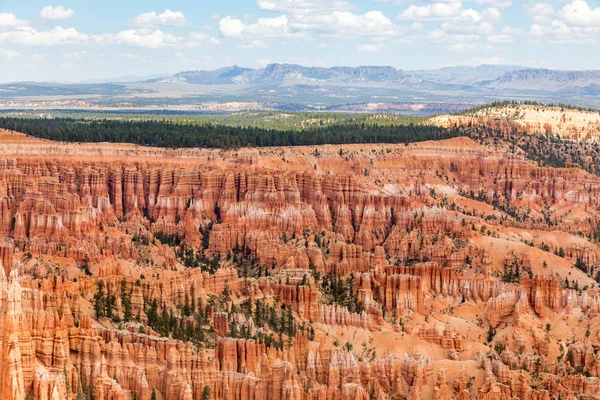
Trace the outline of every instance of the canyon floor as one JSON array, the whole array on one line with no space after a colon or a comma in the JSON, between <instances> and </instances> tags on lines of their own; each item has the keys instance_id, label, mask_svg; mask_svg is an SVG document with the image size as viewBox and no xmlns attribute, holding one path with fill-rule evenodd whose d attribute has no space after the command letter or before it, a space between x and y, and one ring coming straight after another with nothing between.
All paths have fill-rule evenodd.
<instances>
[{"instance_id":1,"label":"canyon floor","mask_svg":"<svg viewBox=\"0 0 600 400\"><path fill-rule=\"evenodd\" d=\"M578 168L555 168L532 162L500 140L489 146L465 137L406 145L337 145L229 150L165 149L119 144L68 144L36 139L6 130L0 133L0 345L0 399L176 400L213 399L335 400L340 399L600 399L600 246L600 177Z\"/></svg>"}]
</instances>

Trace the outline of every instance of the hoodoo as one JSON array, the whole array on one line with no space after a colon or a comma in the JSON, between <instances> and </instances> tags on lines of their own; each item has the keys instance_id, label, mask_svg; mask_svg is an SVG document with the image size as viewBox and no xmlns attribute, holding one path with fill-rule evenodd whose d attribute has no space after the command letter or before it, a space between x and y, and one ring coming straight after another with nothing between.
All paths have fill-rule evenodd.
<instances>
[{"instance_id":1,"label":"hoodoo","mask_svg":"<svg viewBox=\"0 0 600 400\"><path fill-rule=\"evenodd\" d=\"M24 138L21 142L5 144L0 173L0 224L5 239L0 247L1 399L150 399L153 394L167 400L210 398L218 399L495 398L549 399L598 394L599 295L595 280L600 250L594 239L599 220L598 205L600 178L582 170L536 166L521 156L506 154L464 138L404 145L359 145L256 149L229 151L185 150L173 158L168 150L106 146L56 144Z\"/></svg>"}]
</instances>

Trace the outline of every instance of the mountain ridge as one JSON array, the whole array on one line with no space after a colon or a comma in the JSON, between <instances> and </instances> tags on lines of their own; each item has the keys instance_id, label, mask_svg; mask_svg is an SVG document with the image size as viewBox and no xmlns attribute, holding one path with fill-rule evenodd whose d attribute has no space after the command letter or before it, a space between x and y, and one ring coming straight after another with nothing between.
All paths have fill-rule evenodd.
<instances>
[{"instance_id":1,"label":"mountain ridge","mask_svg":"<svg viewBox=\"0 0 600 400\"><path fill-rule=\"evenodd\" d=\"M389 66L366 65L354 67L343 66L323 67L309 67L296 64L272 63L260 68L247 68L236 65L210 70L195 70L183 71L168 77L161 77L144 81L150 83L185 83L199 85L242 84L267 85L288 82L303 82L349 84L391 84L397 86L424 86L431 89L442 89L444 85L477 89L489 89L559 91L580 90L600 84L600 70L557 70L542 68L532 68L515 65L499 65L483 64L475 67L461 66L449 67L427 70L404 70Z\"/></svg>"},{"instance_id":2,"label":"mountain ridge","mask_svg":"<svg viewBox=\"0 0 600 400\"><path fill-rule=\"evenodd\" d=\"M419 81L402 70L389 66L368 66L348 67L344 66L324 67L308 67L297 64L287 64L271 63L264 67L256 69L240 67L236 65L212 70L203 70L183 71L170 77L149 80L145 82L160 82L200 84L246 84L250 83L261 84L278 83L288 81L301 81L351 83L405 83L408 79L412 84Z\"/></svg>"},{"instance_id":3,"label":"mountain ridge","mask_svg":"<svg viewBox=\"0 0 600 400\"><path fill-rule=\"evenodd\" d=\"M544 68L538 68L536 69L518 70L506 72L505 74L486 84L486 86L497 89L522 89L552 91L571 90L588 87L596 85L600 85L600 70L583 70L579 71L569 70L556 70Z\"/></svg>"}]
</instances>

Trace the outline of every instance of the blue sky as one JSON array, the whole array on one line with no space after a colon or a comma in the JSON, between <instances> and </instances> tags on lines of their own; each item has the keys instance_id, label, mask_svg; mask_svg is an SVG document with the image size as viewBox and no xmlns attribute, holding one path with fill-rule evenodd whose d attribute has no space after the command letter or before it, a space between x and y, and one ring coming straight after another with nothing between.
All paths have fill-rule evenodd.
<instances>
[{"instance_id":1,"label":"blue sky","mask_svg":"<svg viewBox=\"0 0 600 400\"><path fill-rule=\"evenodd\" d=\"M566 69L600 69L600 0L254 0L198 0L194 1L122 0L69 0L56 3L36 0L0 1L0 81L77 81L132 75L140 76L194 69L211 69L235 64L248 67L259 67L271 62L282 62L321 66L346 65L389 65L403 69L428 69L451 65L510 64Z\"/></svg>"}]
</instances>

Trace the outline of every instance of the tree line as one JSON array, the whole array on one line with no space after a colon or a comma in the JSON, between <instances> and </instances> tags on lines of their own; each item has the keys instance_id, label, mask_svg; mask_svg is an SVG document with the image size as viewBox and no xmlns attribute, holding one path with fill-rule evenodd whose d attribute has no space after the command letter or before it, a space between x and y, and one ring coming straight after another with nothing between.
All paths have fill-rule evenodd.
<instances>
[{"instance_id":1,"label":"tree line","mask_svg":"<svg viewBox=\"0 0 600 400\"><path fill-rule=\"evenodd\" d=\"M358 123L335 124L302 130L290 129L282 130L253 127L236 127L206 123L176 123L156 120L148 121L92 120L65 118L23 118L1 117L0 128L17 131L38 138L70 142L106 142L125 143L172 148L189 148L193 147L222 148L314 145L331 144L376 143L409 143L430 140L440 140L459 136L460 132L456 129L450 130L432 126L410 124L401 126L389 126Z\"/></svg>"}]
</instances>

